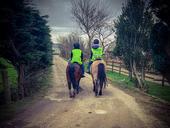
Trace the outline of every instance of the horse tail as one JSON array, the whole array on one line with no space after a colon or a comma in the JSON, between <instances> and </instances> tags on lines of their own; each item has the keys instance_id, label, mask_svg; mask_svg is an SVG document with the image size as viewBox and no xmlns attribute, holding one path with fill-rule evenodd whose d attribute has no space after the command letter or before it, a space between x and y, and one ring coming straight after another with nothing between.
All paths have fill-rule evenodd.
<instances>
[{"instance_id":1,"label":"horse tail","mask_svg":"<svg viewBox=\"0 0 170 128\"><path fill-rule=\"evenodd\" d=\"M103 63L99 63L101 64L98 64L98 72L97 77L100 82L100 85L103 85L103 82L105 84L107 80L105 70L105 65Z\"/></svg>"}]
</instances>

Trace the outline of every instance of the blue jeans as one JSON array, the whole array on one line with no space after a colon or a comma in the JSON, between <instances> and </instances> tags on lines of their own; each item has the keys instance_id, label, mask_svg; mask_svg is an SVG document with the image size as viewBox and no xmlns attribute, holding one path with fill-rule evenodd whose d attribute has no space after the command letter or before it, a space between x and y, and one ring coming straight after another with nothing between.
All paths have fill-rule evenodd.
<instances>
[{"instance_id":1,"label":"blue jeans","mask_svg":"<svg viewBox=\"0 0 170 128\"><path fill-rule=\"evenodd\" d=\"M88 72L90 72L90 68L92 63L93 63L93 61L89 61L88 66Z\"/></svg>"}]
</instances>

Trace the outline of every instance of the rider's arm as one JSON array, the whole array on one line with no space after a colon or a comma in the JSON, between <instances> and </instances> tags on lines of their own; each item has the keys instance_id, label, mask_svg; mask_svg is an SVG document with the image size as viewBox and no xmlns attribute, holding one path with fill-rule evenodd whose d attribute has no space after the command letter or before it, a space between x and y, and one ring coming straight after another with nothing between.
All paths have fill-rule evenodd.
<instances>
[{"instance_id":1,"label":"rider's arm","mask_svg":"<svg viewBox=\"0 0 170 128\"><path fill-rule=\"evenodd\" d=\"M90 60L91 59L92 59L93 54L91 50Z\"/></svg>"},{"instance_id":2,"label":"rider's arm","mask_svg":"<svg viewBox=\"0 0 170 128\"><path fill-rule=\"evenodd\" d=\"M83 52L81 55L81 60L83 63Z\"/></svg>"},{"instance_id":3,"label":"rider's arm","mask_svg":"<svg viewBox=\"0 0 170 128\"><path fill-rule=\"evenodd\" d=\"M73 56L72 51L71 52L71 61L72 59Z\"/></svg>"}]
</instances>

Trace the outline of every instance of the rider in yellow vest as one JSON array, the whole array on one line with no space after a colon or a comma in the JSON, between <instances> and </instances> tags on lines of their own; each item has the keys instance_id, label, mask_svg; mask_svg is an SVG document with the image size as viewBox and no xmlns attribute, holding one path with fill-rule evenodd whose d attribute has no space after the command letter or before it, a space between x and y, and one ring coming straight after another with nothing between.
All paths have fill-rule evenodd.
<instances>
[{"instance_id":1,"label":"rider in yellow vest","mask_svg":"<svg viewBox=\"0 0 170 128\"><path fill-rule=\"evenodd\" d=\"M103 58L103 48L101 48L99 44L99 40L97 39L96 38L93 42L91 52L90 61L88 67L88 73L90 73L90 67L93 62L93 61L98 60Z\"/></svg>"},{"instance_id":2,"label":"rider in yellow vest","mask_svg":"<svg viewBox=\"0 0 170 128\"><path fill-rule=\"evenodd\" d=\"M80 46L79 43L74 43L74 48L71 52L71 63L77 63L81 66L82 72L82 77L84 77L84 71L83 58L83 53L81 49L80 50Z\"/></svg>"}]
</instances>

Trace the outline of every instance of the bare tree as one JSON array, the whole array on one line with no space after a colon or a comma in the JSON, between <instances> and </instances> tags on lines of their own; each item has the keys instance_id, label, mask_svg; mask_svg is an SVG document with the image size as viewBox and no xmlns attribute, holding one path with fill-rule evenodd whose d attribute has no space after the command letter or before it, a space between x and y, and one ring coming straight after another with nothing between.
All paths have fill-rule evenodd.
<instances>
[{"instance_id":1,"label":"bare tree","mask_svg":"<svg viewBox=\"0 0 170 128\"><path fill-rule=\"evenodd\" d=\"M114 26L113 23L108 23L108 22L102 25L102 26L98 28L96 32L97 32L97 35L99 39L104 50L105 52L105 50L110 44L114 42L115 35L113 27Z\"/></svg>"},{"instance_id":2,"label":"bare tree","mask_svg":"<svg viewBox=\"0 0 170 128\"><path fill-rule=\"evenodd\" d=\"M72 49L73 49L73 44L77 42L81 43L80 44L81 51L82 49L84 53L85 50L84 43L83 39L82 41L81 38L77 35L79 34L73 33L72 33L67 36L63 36L59 37L58 41L61 43L60 46L61 51L61 55L65 58L68 58L66 59L70 58L70 54Z\"/></svg>"},{"instance_id":3,"label":"bare tree","mask_svg":"<svg viewBox=\"0 0 170 128\"><path fill-rule=\"evenodd\" d=\"M107 21L109 17L109 12L108 14L104 6L101 5L105 5L99 0L100 1L88 0L73 0L72 3L72 14L74 18L78 24L81 30L86 34L87 34L89 40L88 42L88 46L90 49L91 43L90 45L91 41L96 34L96 30L100 27Z\"/></svg>"}]
</instances>

